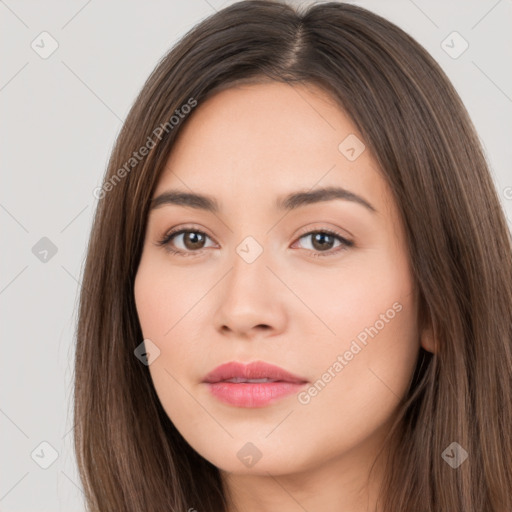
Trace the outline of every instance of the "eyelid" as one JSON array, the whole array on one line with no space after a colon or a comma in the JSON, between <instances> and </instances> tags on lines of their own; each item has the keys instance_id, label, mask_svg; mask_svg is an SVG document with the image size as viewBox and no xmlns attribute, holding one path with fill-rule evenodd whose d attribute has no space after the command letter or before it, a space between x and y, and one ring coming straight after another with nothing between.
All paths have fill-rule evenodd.
<instances>
[{"instance_id":1,"label":"eyelid","mask_svg":"<svg viewBox=\"0 0 512 512\"><path fill-rule=\"evenodd\" d=\"M318 232L327 232L337 236L349 242L353 240L354 236L346 230L336 227L327 227L326 223L316 222L312 225L310 224L304 228L301 228L295 238L299 238L307 234Z\"/></svg>"}]
</instances>

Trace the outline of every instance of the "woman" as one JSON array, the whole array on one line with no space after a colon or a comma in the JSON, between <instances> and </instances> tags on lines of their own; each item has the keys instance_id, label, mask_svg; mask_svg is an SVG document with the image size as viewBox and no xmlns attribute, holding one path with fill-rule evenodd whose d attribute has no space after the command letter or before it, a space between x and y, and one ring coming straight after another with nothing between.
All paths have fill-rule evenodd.
<instances>
[{"instance_id":1,"label":"woman","mask_svg":"<svg viewBox=\"0 0 512 512\"><path fill-rule=\"evenodd\" d=\"M512 509L512 264L510 233L474 128L458 95L435 61L401 29L363 8L341 3L321 3L301 12L278 2L244 1L226 8L197 25L169 52L148 79L120 131L101 190L84 273L77 338L75 396L75 448L89 511L236 510L507 511Z\"/></svg>"}]
</instances>

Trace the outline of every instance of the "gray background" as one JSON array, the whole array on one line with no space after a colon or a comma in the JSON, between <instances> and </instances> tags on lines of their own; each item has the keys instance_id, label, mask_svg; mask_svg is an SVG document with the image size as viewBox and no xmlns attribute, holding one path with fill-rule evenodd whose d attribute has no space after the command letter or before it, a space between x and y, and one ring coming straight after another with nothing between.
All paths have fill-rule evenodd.
<instances>
[{"instance_id":1,"label":"gray background","mask_svg":"<svg viewBox=\"0 0 512 512\"><path fill-rule=\"evenodd\" d=\"M1 262L0 297L2 337L0 414L1 442L0 511L83 511L83 497L72 448L72 369L78 289L92 217L97 201L91 191L100 185L110 151L123 121L143 82L166 51L195 23L233 1L209 0L135 2L118 0L28 1L0 0L0 31L2 35L0 79L2 182L0 197L0 218L4 242ZM421 0L355 1L398 24L425 46L450 77L471 114L487 154L498 191L512 226L512 175L509 165L511 159L512 63L512 0L433 1ZM51 49L49 36L38 36L46 30L58 44L57 50L45 60L31 46L33 40L39 52ZM456 30L470 46L457 59L447 54L462 50L463 40L447 36ZM48 241L39 241L46 236L58 251L43 253ZM40 467L51 463L54 449L58 458L46 469Z\"/></svg>"}]
</instances>

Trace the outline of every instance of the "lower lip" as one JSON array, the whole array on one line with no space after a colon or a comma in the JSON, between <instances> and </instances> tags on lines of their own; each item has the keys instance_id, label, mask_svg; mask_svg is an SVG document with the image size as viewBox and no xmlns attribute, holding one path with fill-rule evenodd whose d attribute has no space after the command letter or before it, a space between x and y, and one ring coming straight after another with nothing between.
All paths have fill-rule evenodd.
<instances>
[{"instance_id":1,"label":"lower lip","mask_svg":"<svg viewBox=\"0 0 512 512\"><path fill-rule=\"evenodd\" d=\"M284 397L298 392L305 384L285 382L250 383L241 383L219 382L217 383L207 383L210 391L213 395L221 401L234 406L250 408L263 407L268 405Z\"/></svg>"}]
</instances>

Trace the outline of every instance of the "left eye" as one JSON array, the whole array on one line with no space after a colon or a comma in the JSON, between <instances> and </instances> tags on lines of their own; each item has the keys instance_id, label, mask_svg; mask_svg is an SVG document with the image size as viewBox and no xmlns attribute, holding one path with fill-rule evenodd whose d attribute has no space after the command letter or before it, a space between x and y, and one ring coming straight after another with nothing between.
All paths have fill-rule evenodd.
<instances>
[{"instance_id":1,"label":"left eye","mask_svg":"<svg viewBox=\"0 0 512 512\"><path fill-rule=\"evenodd\" d=\"M311 238L310 248L320 253L329 253L329 255L337 252L353 245L353 243L340 235L329 230L321 230L317 231L314 231L301 236L299 240ZM339 243L336 250L331 250L334 248L333 245L337 240ZM325 254L317 254L314 256L322 256Z\"/></svg>"},{"instance_id":2,"label":"left eye","mask_svg":"<svg viewBox=\"0 0 512 512\"><path fill-rule=\"evenodd\" d=\"M197 254L205 247L206 238L212 240L207 234L200 230L183 229L169 233L156 244L165 247L167 251L177 255L186 256ZM332 255L353 246L353 242L330 230L317 230L305 234L298 238L299 240L311 238L312 242L310 245L313 252L312 256L316 257ZM175 239L180 240L185 247L174 249ZM334 251L332 247L336 240L340 243Z\"/></svg>"}]
</instances>

